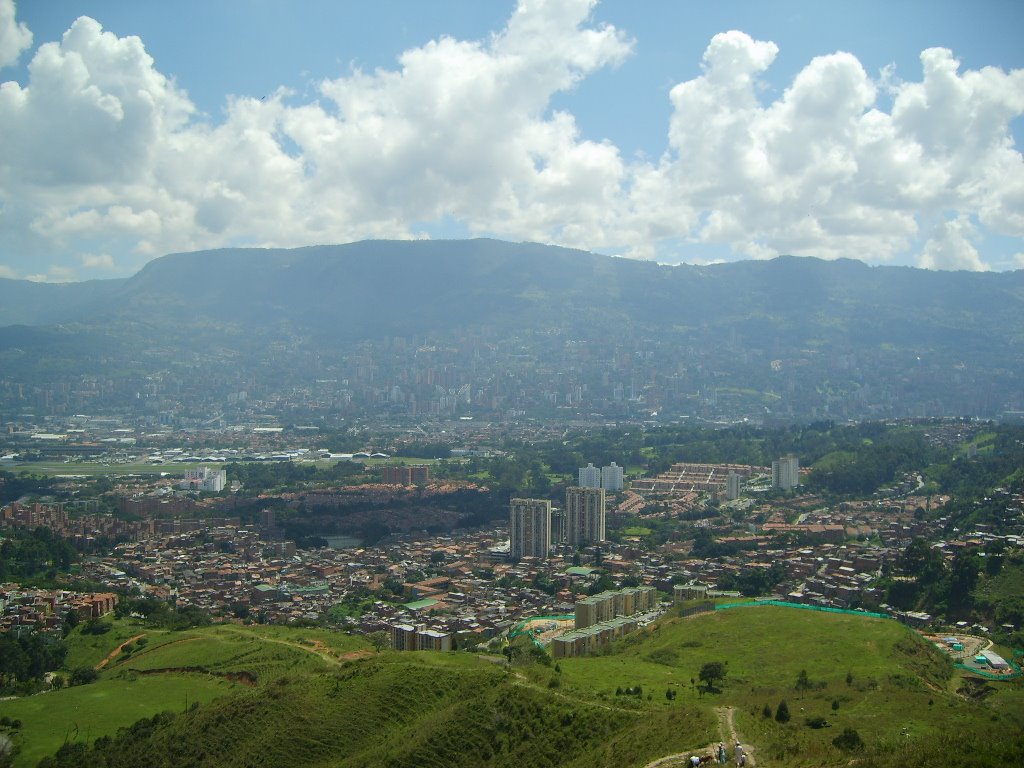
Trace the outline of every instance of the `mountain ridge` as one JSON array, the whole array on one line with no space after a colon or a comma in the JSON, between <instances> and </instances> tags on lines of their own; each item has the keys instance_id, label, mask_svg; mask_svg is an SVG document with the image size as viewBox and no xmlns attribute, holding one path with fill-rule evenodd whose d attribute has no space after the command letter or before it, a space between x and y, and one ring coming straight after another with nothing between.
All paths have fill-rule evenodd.
<instances>
[{"instance_id":1,"label":"mountain ridge","mask_svg":"<svg viewBox=\"0 0 1024 768\"><path fill-rule=\"evenodd\" d=\"M938 412L977 413L1017 407L1024 366L1024 270L1000 273L940 272L908 267L870 266L858 261L785 256L765 261L668 266L546 245L482 239L443 241L372 241L291 249L225 249L160 256L128 280L56 286L0 284L0 360L0 366L24 378L113 367L144 375L165 369L169 360L189 360L194 369L213 370L226 355L250 367L282 366L281 350L289 350L292 369L320 356L342 361L358 344L394 339L459 347L469 340L501 349L526 342L548 365L561 366L552 338L596 344L605 360L651 342L672 369L692 371L682 385L692 392L716 385L790 392L802 403L807 392L824 405L836 383L844 398L875 379L889 390L888 401L906 388L892 377L913 377L914 398L943 403ZM945 396L935 376L956 380L956 396ZM783 379L766 366L773 360L785 361ZM793 366L814 366L813 376Z\"/></svg>"}]
</instances>

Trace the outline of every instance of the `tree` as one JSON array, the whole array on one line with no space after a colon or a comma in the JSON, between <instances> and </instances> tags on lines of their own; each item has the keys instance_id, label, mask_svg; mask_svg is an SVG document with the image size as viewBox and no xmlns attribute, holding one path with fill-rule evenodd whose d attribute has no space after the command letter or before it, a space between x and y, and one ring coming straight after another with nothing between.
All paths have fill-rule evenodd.
<instances>
[{"instance_id":1,"label":"tree","mask_svg":"<svg viewBox=\"0 0 1024 768\"><path fill-rule=\"evenodd\" d=\"M790 719L790 714L788 706L785 700L781 700L776 710L775 720L780 723L787 723Z\"/></svg>"},{"instance_id":2,"label":"tree","mask_svg":"<svg viewBox=\"0 0 1024 768\"><path fill-rule=\"evenodd\" d=\"M814 687L809 678L806 670L802 669L799 673L795 687L796 691L804 691L809 690Z\"/></svg>"},{"instance_id":3,"label":"tree","mask_svg":"<svg viewBox=\"0 0 1024 768\"><path fill-rule=\"evenodd\" d=\"M854 728L846 727L843 732L832 741L833 745L842 751L851 752L858 752L863 750L865 745L858 732Z\"/></svg>"},{"instance_id":4,"label":"tree","mask_svg":"<svg viewBox=\"0 0 1024 768\"><path fill-rule=\"evenodd\" d=\"M389 645L389 638L386 632L382 631L375 631L367 635L368 640L378 652L385 648Z\"/></svg>"},{"instance_id":5,"label":"tree","mask_svg":"<svg viewBox=\"0 0 1024 768\"><path fill-rule=\"evenodd\" d=\"M769 704L765 704L762 711L762 715L764 719L770 719L772 716L772 710Z\"/></svg>"},{"instance_id":6,"label":"tree","mask_svg":"<svg viewBox=\"0 0 1024 768\"><path fill-rule=\"evenodd\" d=\"M91 667L78 667L73 670L68 683L71 686L83 685L93 682L99 678L99 673Z\"/></svg>"},{"instance_id":7,"label":"tree","mask_svg":"<svg viewBox=\"0 0 1024 768\"><path fill-rule=\"evenodd\" d=\"M716 661L705 663L702 667L698 675L699 680L705 684L707 692L712 692L716 690L715 683L724 680L727 674L726 663Z\"/></svg>"}]
</instances>

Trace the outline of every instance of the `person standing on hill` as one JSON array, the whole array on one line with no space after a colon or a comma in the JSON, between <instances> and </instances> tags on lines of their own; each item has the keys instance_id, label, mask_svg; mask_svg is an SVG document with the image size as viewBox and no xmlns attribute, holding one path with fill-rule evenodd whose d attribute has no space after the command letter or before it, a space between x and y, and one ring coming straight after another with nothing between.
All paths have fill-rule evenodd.
<instances>
[{"instance_id":1,"label":"person standing on hill","mask_svg":"<svg viewBox=\"0 0 1024 768\"><path fill-rule=\"evenodd\" d=\"M718 746L717 752L718 762L721 764L725 764L727 760L726 750L722 741Z\"/></svg>"}]
</instances>

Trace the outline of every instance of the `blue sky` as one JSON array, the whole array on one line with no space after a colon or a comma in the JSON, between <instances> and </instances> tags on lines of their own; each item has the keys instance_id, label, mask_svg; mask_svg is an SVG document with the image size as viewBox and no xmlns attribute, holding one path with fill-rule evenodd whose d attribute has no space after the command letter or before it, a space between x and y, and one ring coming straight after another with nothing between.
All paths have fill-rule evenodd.
<instances>
[{"instance_id":1,"label":"blue sky","mask_svg":"<svg viewBox=\"0 0 1024 768\"><path fill-rule=\"evenodd\" d=\"M291 246L377 237L489 236L546 242L671 263L763 258L783 253L951 269L1012 269L1024 266L1024 171L1020 157L1024 95L1024 4L1017 2L958 3L662 2L387 2L21 2L0 0L0 276L56 280L124 276L162 253L232 245Z\"/></svg>"}]
</instances>

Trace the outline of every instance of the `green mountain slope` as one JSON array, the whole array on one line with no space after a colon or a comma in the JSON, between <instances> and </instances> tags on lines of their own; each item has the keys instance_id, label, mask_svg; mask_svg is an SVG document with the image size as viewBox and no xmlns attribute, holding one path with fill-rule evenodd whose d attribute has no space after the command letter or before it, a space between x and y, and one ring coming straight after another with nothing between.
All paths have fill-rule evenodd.
<instances>
[{"instance_id":1,"label":"green mountain slope","mask_svg":"<svg viewBox=\"0 0 1024 768\"><path fill-rule=\"evenodd\" d=\"M846 766L852 759L869 766L922 765L921 754L970 765L1008 765L1023 756L1024 692L1019 682L972 688L933 647L896 622L768 607L734 609L685 619L668 618L625 639L604 656L560 660L557 665L533 662L504 665L503 659L466 654L370 652L357 640L325 632L269 627L213 627L182 633L155 633L143 652L114 658L99 685L128 681L141 693L151 681L201 675L227 685L226 673L257 669L246 685L234 684L223 697L183 713L181 701L171 700L162 708L178 711L125 728L95 726L89 735L77 731L46 766L320 766L324 768L366 766L643 766L663 757L703 752L721 739L741 738L763 766ZM59 705L63 697L82 696L90 685L44 695L67 720L47 722L60 744L74 718ZM705 693L697 678L704 663L726 663L727 675L714 692ZM832 741L848 728L856 731L866 747L860 753L843 752ZM24 717L24 701L0 702L1 715ZM766 708L773 714L784 699L792 716L787 724L763 716ZM981 743L988 746L983 759L973 753Z\"/></svg>"}]
</instances>

